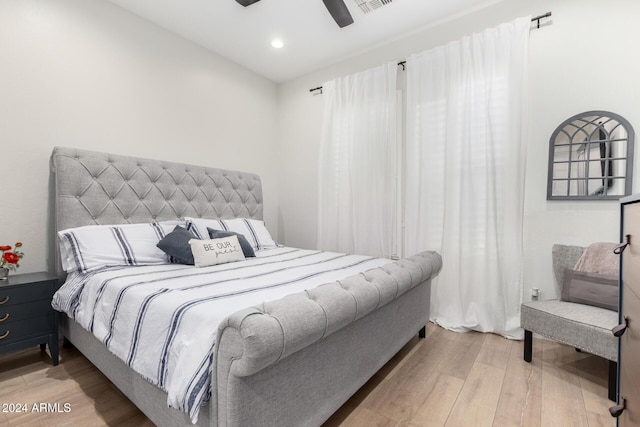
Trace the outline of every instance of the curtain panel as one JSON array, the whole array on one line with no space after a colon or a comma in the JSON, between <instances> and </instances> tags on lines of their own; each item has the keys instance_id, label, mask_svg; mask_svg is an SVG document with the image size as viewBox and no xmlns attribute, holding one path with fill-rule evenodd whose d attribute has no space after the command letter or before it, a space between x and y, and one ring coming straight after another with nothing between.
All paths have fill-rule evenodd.
<instances>
[{"instance_id":1,"label":"curtain panel","mask_svg":"<svg viewBox=\"0 0 640 427\"><path fill-rule=\"evenodd\" d=\"M324 110L319 158L319 194L318 247L322 250L387 257L391 257L397 221L396 207L398 174L397 168L398 152L396 113L396 86L397 64L389 63L382 66L323 83Z\"/></svg>"},{"instance_id":2,"label":"curtain panel","mask_svg":"<svg viewBox=\"0 0 640 427\"><path fill-rule=\"evenodd\" d=\"M444 265L432 288L431 319L445 328L460 331L473 330L496 333L513 338L522 338L520 323L520 308L522 289L522 234L526 148L525 137L526 76L530 17L525 17L407 58L407 115L405 237L405 255L433 248L442 254Z\"/></svg>"}]
</instances>

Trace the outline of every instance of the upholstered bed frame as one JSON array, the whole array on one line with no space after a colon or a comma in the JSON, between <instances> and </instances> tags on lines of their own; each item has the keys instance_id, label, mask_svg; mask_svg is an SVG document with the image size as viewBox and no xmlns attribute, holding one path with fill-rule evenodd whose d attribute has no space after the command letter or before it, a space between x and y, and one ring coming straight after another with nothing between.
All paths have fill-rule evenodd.
<instances>
[{"instance_id":1,"label":"upholstered bed frame","mask_svg":"<svg viewBox=\"0 0 640 427\"><path fill-rule=\"evenodd\" d=\"M208 406L200 411L198 425L241 426L316 426L321 424L412 338L420 331L422 337L429 315L431 278L441 269L441 258L436 252L425 252L368 272L240 311L228 317L219 327L213 370L212 396ZM178 219L186 217L223 218L245 217L262 220L263 204L260 178L254 174L115 155L76 149L56 147L53 151L51 165L55 180L55 219L56 231L81 225L131 223ZM167 407L165 393L145 380L107 350L104 345L66 316L61 316L61 332L157 425L191 425L187 414Z\"/></svg>"}]
</instances>

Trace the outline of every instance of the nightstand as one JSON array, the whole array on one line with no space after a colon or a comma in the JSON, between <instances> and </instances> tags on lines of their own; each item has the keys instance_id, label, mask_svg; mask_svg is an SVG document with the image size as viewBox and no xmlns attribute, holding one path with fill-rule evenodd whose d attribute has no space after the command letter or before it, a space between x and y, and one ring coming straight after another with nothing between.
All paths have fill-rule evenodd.
<instances>
[{"instance_id":1,"label":"nightstand","mask_svg":"<svg viewBox=\"0 0 640 427\"><path fill-rule=\"evenodd\" d=\"M43 272L38 273L16 274L10 274L7 280L0 280L0 354L11 352L37 345L44 351L47 343L51 354L53 365L58 365L58 345L57 316L51 305L52 298L57 286L57 277L51 274Z\"/></svg>"}]
</instances>

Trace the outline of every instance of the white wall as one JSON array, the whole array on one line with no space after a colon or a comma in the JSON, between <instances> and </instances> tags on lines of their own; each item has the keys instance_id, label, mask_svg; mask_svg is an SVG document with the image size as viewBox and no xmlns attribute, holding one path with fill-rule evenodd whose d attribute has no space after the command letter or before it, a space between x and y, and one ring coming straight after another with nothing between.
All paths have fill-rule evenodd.
<instances>
[{"instance_id":1,"label":"white wall","mask_svg":"<svg viewBox=\"0 0 640 427\"><path fill-rule=\"evenodd\" d=\"M25 273L47 268L52 231L48 220L49 158L52 148L57 145L255 172L262 176L264 190L266 222L273 234L277 235L277 172L276 133L277 85L137 17L106 1L92 0L0 0L0 245L23 241L25 255L20 270Z\"/></svg>"},{"instance_id":2,"label":"white wall","mask_svg":"<svg viewBox=\"0 0 640 427\"><path fill-rule=\"evenodd\" d=\"M389 61L399 61L410 55L521 16L542 14L552 10L551 24L532 31L530 41L529 145L526 178L524 245L525 249L525 300L530 298L527 290L533 286L542 289L542 298L553 298L555 294L551 265L551 247L553 243L586 245L595 241L618 241L619 223L617 202L567 202L546 200L547 159L549 138L555 127L570 116L585 111L599 109L613 111L627 118L640 132L640 56L636 54L640 31L637 21L640 16L640 3L636 0L622 0L604 3L598 0L535 1L508 0L417 32L280 86L279 91L280 154L281 158L279 224L280 238L286 245L315 248L316 244L317 218L317 157L322 114L322 95L312 96L308 90L336 76L353 73ZM640 191L640 165L636 154L636 176L633 191Z\"/></svg>"},{"instance_id":3,"label":"white wall","mask_svg":"<svg viewBox=\"0 0 640 427\"><path fill-rule=\"evenodd\" d=\"M553 11L552 24L531 32L530 54L529 153L527 172L525 217L525 288L540 287L545 298L554 296L549 250L554 242L581 244L618 238L618 207L616 202L546 202L546 183L548 139L555 127L570 115L593 109L611 110L625 116L640 132L640 57L634 54L640 34L636 21L640 14L640 2L629 0L604 3L597 0L538 1L508 0L417 32L285 84L280 87L102 0L0 0L0 220L0 244L24 241L26 255L20 270L24 272L46 269L49 255L47 249L51 233L48 215L49 156L53 146L61 145L256 172L262 176L265 193L265 218L272 233L287 245L312 248L316 245L317 190L317 155L322 112L322 95L312 96L308 90L334 77L355 72L389 61L400 61L409 55L520 16ZM635 191L640 191L640 169L634 181Z\"/></svg>"}]
</instances>

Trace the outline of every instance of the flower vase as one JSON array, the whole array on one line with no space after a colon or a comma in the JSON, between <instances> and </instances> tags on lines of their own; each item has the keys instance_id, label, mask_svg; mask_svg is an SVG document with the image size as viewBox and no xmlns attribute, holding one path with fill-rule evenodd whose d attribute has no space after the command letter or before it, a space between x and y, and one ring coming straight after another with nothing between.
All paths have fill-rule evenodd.
<instances>
[{"instance_id":1,"label":"flower vase","mask_svg":"<svg viewBox=\"0 0 640 427\"><path fill-rule=\"evenodd\" d=\"M3 267L4 268L0 268L0 280L7 280L9 272L9 270L8 269Z\"/></svg>"}]
</instances>

